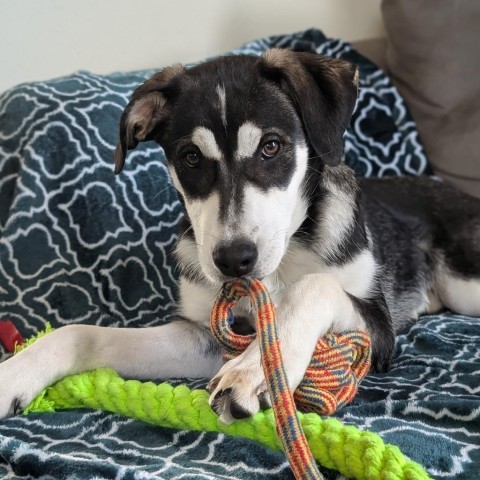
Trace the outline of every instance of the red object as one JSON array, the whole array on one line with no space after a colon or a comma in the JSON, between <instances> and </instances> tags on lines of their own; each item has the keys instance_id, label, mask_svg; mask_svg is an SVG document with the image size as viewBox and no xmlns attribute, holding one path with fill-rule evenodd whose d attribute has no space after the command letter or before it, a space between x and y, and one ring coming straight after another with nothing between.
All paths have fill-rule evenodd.
<instances>
[{"instance_id":1,"label":"red object","mask_svg":"<svg viewBox=\"0 0 480 480\"><path fill-rule=\"evenodd\" d=\"M0 321L0 343L4 346L7 351L12 352L15 350L15 345L20 345L24 343L24 339L14 325L9 319L5 321Z\"/></svg>"}]
</instances>

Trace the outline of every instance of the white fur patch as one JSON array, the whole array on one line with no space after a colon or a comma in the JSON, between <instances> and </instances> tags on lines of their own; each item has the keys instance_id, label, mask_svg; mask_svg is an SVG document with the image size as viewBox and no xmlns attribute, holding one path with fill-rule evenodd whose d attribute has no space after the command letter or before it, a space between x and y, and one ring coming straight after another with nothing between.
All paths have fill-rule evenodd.
<instances>
[{"instance_id":1,"label":"white fur patch","mask_svg":"<svg viewBox=\"0 0 480 480\"><path fill-rule=\"evenodd\" d=\"M466 280L447 273L443 272L438 280L437 290L441 301L445 306L458 313L471 316L480 316L480 279L472 279Z\"/></svg>"},{"instance_id":2,"label":"white fur patch","mask_svg":"<svg viewBox=\"0 0 480 480\"><path fill-rule=\"evenodd\" d=\"M238 131L238 143L236 155L237 159L249 158L254 154L257 149L262 136L262 130L251 122L246 122L241 125Z\"/></svg>"},{"instance_id":3,"label":"white fur patch","mask_svg":"<svg viewBox=\"0 0 480 480\"><path fill-rule=\"evenodd\" d=\"M284 284L291 284L298 281L306 275L317 273L328 273L334 276L344 290L357 298L366 299L373 293L374 280L377 272L377 265L370 250L364 250L357 255L352 261L340 266L328 266L321 261L316 253L304 247L297 242L292 241L278 271L277 278Z\"/></svg>"},{"instance_id":4,"label":"white fur patch","mask_svg":"<svg viewBox=\"0 0 480 480\"><path fill-rule=\"evenodd\" d=\"M363 250L350 262L341 266L329 267L328 272L332 273L337 279L345 291L358 298L364 299L368 298L373 293L372 289L377 271L377 266L371 250Z\"/></svg>"},{"instance_id":5,"label":"white fur patch","mask_svg":"<svg viewBox=\"0 0 480 480\"><path fill-rule=\"evenodd\" d=\"M220 273L216 268L213 261L213 252L218 243L228 240L224 230L219 222L220 199L218 193L213 193L205 199L197 200L189 200L185 204L195 235L199 263L203 272L208 279L215 284L221 285Z\"/></svg>"},{"instance_id":6,"label":"white fur patch","mask_svg":"<svg viewBox=\"0 0 480 480\"><path fill-rule=\"evenodd\" d=\"M348 237L348 233L352 226L354 221L355 207L355 199L349 192L345 192L336 185L334 181L330 181L326 174L324 177L324 185L329 193L323 201L322 210L320 221L320 230L319 239L322 251L327 255L334 255L343 240ZM326 167L324 171L328 172L329 167Z\"/></svg>"},{"instance_id":7,"label":"white fur patch","mask_svg":"<svg viewBox=\"0 0 480 480\"><path fill-rule=\"evenodd\" d=\"M214 133L210 130L204 127L197 127L193 132L192 137L192 141L200 150L203 155L208 158L218 161L222 159L222 153L215 139Z\"/></svg>"},{"instance_id":8,"label":"white fur patch","mask_svg":"<svg viewBox=\"0 0 480 480\"><path fill-rule=\"evenodd\" d=\"M227 128L226 104L226 93L224 87L221 85L217 85L216 89L219 97L220 112L222 120L223 125Z\"/></svg>"},{"instance_id":9,"label":"white fur patch","mask_svg":"<svg viewBox=\"0 0 480 480\"><path fill-rule=\"evenodd\" d=\"M209 314L215 301L216 296L218 292L218 288L209 288L203 282L202 284L190 282L184 278L180 278L179 291L180 289L180 297L179 313L183 316L204 326L209 327Z\"/></svg>"}]
</instances>

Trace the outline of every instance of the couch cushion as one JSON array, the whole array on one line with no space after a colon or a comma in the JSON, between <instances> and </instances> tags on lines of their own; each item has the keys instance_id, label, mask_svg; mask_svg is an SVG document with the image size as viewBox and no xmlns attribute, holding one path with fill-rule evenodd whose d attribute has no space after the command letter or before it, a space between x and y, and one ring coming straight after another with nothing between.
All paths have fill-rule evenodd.
<instances>
[{"instance_id":1,"label":"couch cushion","mask_svg":"<svg viewBox=\"0 0 480 480\"><path fill-rule=\"evenodd\" d=\"M480 55L478 51L480 44L480 2L473 0L452 1L446 0L382 0L382 10L388 36L388 43L386 59L388 71L396 85L406 99L415 120L428 155L437 173L467 192L480 197Z\"/></svg>"},{"instance_id":2,"label":"couch cushion","mask_svg":"<svg viewBox=\"0 0 480 480\"><path fill-rule=\"evenodd\" d=\"M387 38L383 37L379 37L377 38L370 38L353 42L352 45L359 53L367 58L377 65L380 68L387 72L386 53L388 43Z\"/></svg>"}]
</instances>

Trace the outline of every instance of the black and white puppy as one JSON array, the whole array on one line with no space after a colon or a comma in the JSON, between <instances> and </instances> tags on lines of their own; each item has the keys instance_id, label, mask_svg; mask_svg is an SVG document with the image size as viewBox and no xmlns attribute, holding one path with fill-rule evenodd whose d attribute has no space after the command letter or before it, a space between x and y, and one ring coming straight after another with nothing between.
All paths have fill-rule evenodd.
<instances>
[{"instance_id":1,"label":"black and white puppy","mask_svg":"<svg viewBox=\"0 0 480 480\"><path fill-rule=\"evenodd\" d=\"M159 72L137 89L122 116L119 143L115 155L115 172L120 173L128 150L145 140L156 140L165 150L171 177L185 208L185 225L176 250L182 271L178 320L158 328L122 329L75 325L58 329L0 366L0 418L27 404L43 388L66 375L100 367L111 367L125 377L164 378L176 376L211 377L211 403L224 421L256 413L265 387L257 343L253 343L243 354L225 364L209 330L209 314L219 288L227 278L250 275L264 280L276 304L281 342L290 387L293 391L302 379L318 337L329 331L365 328L372 336L374 368L379 371L388 369L397 330L422 314L446 307L463 314L480 315L480 201L457 192L440 182L423 178L359 179L342 162L342 137L356 102L358 73L354 66L342 61L313 54L271 49L260 57L241 56L220 58L188 69L176 65ZM239 303L237 314L247 328L253 324L248 303Z\"/></svg>"}]
</instances>

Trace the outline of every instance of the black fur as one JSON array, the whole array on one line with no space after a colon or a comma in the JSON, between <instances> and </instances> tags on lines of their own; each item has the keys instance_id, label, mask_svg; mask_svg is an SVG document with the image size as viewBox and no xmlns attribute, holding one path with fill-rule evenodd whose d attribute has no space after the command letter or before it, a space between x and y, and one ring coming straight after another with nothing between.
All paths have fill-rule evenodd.
<instances>
[{"instance_id":1,"label":"black fur","mask_svg":"<svg viewBox=\"0 0 480 480\"><path fill-rule=\"evenodd\" d=\"M22 398L17 396L13 400L11 409L14 415L18 414L22 412L22 406L24 402L23 402Z\"/></svg>"},{"instance_id":2,"label":"black fur","mask_svg":"<svg viewBox=\"0 0 480 480\"><path fill-rule=\"evenodd\" d=\"M354 306L366 321L372 344L372 370L378 372L384 372L389 370L395 342L395 334L391 320L390 312L385 297L381 291L376 297L366 300L360 299L352 295L348 294Z\"/></svg>"}]
</instances>

